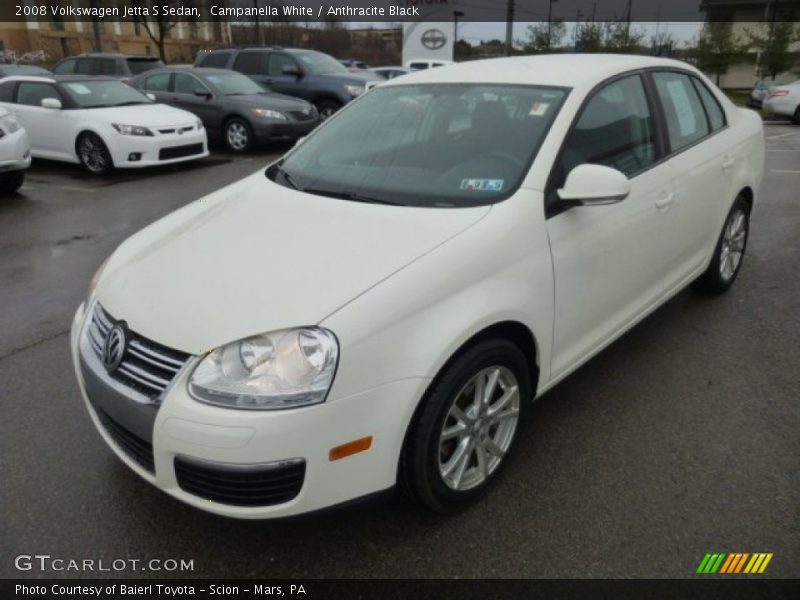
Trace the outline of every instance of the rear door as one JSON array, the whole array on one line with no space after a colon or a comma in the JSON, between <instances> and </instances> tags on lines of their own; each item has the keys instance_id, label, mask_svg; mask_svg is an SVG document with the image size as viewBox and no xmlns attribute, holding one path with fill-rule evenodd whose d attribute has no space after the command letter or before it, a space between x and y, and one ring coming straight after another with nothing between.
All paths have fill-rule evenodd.
<instances>
[{"instance_id":1,"label":"rear door","mask_svg":"<svg viewBox=\"0 0 800 600\"><path fill-rule=\"evenodd\" d=\"M718 217L733 200L730 190L730 180L736 159L734 133L727 126L722 108L702 81L686 71L652 71L651 76L663 111L669 155L668 164L673 171L675 182L674 203L663 208L667 234L673 240L665 249L666 254L665 287L671 289L680 286L696 274L708 258L719 233Z\"/></svg>"},{"instance_id":2,"label":"rear door","mask_svg":"<svg viewBox=\"0 0 800 600\"><path fill-rule=\"evenodd\" d=\"M664 236L664 223L658 205L671 198L673 191L672 170L660 160L663 148L651 99L647 93L642 75L638 73L625 76L605 84L590 95L565 140L551 176L547 191L547 227L553 263L555 287L555 319L553 335L552 374L556 378L585 359L659 300L663 292L664 248L669 243ZM618 169L630 179L631 193L626 199L611 205L564 208L558 204L556 192L573 168L584 163L599 164Z\"/></svg>"},{"instance_id":3,"label":"rear door","mask_svg":"<svg viewBox=\"0 0 800 600\"><path fill-rule=\"evenodd\" d=\"M264 84L268 81L267 56L267 52L257 51L243 51L238 54L233 62L233 70L234 70L246 75L258 83Z\"/></svg>"}]
</instances>

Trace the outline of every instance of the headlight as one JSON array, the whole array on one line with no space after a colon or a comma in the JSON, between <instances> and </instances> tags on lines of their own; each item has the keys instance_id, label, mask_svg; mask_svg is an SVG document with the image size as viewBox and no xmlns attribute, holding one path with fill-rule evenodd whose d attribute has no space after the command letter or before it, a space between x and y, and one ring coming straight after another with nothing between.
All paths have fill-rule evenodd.
<instances>
[{"instance_id":1,"label":"headlight","mask_svg":"<svg viewBox=\"0 0 800 600\"><path fill-rule=\"evenodd\" d=\"M109 255L98 268L91 280L89 286L87 293L87 306L91 299L94 294L95 290L110 257Z\"/></svg>"},{"instance_id":2,"label":"headlight","mask_svg":"<svg viewBox=\"0 0 800 600\"><path fill-rule=\"evenodd\" d=\"M7 133L12 134L17 131L20 127L18 120L14 116L10 114L0 118L0 124L2 125L2 129Z\"/></svg>"},{"instance_id":3,"label":"headlight","mask_svg":"<svg viewBox=\"0 0 800 600\"><path fill-rule=\"evenodd\" d=\"M258 117L275 119L282 120L287 120L287 117L281 112L269 109L256 108L252 108L251 113Z\"/></svg>"},{"instance_id":4,"label":"headlight","mask_svg":"<svg viewBox=\"0 0 800 600\"><path fill-rule=\"evenodd\" d=\"M316 327L281 330L251 337L217 348L204 357L192 374L189 384L189 392L196 400L213 405L241 409L271 410L304 406L323 402L332 383L338 359L338 342L330 331Z\"/></svg>"},{"instance_id":5,"label":"headlight","mask_svg":"<svg viewBox=\"0 0 800 600\"><path fill-rule=\"evenodd\" d=\"M363 93L365 88L363 86L346 84L344 87L345 91L351 96L354 97L358 96Z\"/></svg>"},{"instance_id":6,"label":"headlight","mask_svg":"<svg viewBox=\"0 0 800 600\"><path fill-rule=\"evenodd\" d=\"M153 136L153 133L148 128L140 126L122 124L112 123L112 125L116 131L123 135L142 136Z\"/></svg>"}]
</instances>

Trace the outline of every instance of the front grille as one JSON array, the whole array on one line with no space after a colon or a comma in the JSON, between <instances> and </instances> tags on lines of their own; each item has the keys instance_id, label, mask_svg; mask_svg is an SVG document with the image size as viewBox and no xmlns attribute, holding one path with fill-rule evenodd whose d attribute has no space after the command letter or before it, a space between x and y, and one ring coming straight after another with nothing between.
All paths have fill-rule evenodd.
<instances>
[{"instance_id":1,"label":"front grille","mask_svg":"<svg viewBox=\"0 0 800 600\"><path fill-rule=\"evenodd\" d=\"M159 160L166 160L184 157L203 153L203 143L193 144L164 148L159 151Z\"/></svg>"},{"instance_id":2,"label":"front grille","mask_svg":"<svg viewBox=\"0 0 800 600\"><path fill-rule=\"evenodd\" d=\"M158 129L159 133L164 134L183 133L194 130L195 126L193 125L177 127Z\"/></svg>"},{"instance_id":3,"label":"front grille","mask_svg":"<svg viewBox=\"0 0 800 600\"><path fill-rule=\"evenodd\" d=\"M288 114L295 119L300 121L304 121L312 119L316 117L316 110L311 110L307 112L299 111L287 111Z\"/></svg>"},{"instance_id":4,"label":"front grille","mask_svg":"<svg viewBox=\"0 0 800 600\"><path fill-rule=\"evenodd\" d=\"M269 506L288 502L297 496L304 482L305 470L305 461L301 459L293 459L265 465L230 465L194 460L179 456L175 458L174 463L176 478L181 489L193 495L222 504L238 506Z\"/></svg>"},{"instance_id":5,"label":"front grille","mask_svg":"<svg viewBox=\"0 0 800 600\"><path fill-rule=\"evenodd\" d=\"M118 367L109 374L115 380L151 399L155 399L166 389L191 355L163 346L127 330L126 335L127 341L121 362ZM116 322L97 302L94 309L88 329L88 339L95 354L102 363L105 342L109 331Z\"/></svg>"},{"instance_id":6,"label":"front grille","mask_svg":"<svg viewBox=\"0 0 800 600\"><path fill-rule=\"evenodd\" d=\"M123 452L138 464L150 472L154 474L154 462L152 445L127 429L121 425L102 410L95 406L96 412L104 428L110 436Z\"/></svg>"}]
</instances>

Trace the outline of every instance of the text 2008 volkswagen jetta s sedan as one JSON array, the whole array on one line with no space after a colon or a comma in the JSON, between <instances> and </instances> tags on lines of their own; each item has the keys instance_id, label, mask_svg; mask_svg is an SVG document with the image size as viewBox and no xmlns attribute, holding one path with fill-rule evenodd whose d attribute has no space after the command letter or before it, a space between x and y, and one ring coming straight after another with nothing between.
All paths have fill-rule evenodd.
<instances>
[{"instance_id":1,"label":"text 2008 volkswagen jetta s sedan","mask_svg":"<svg viewBox=\"0 0 800 600\"><path fill-rule=\"evenodd\" d=\"M183 502L220 514L246 518L277 517L321 509L400 484L422 504L444 513L477 498L497 476L513 450L525 406L689 283L723 293L737 277L746 247L750 211L757 200L764 156L762 124L755 113L734 107L701 73L681 62L640 57L564 55L476 62L417 73L380 86L344 109L275 164L174 212L125 241L100 268L74 320L71 339L77 376L91 420L117 455L142 477Z\"/></svg>"}]
</instances>

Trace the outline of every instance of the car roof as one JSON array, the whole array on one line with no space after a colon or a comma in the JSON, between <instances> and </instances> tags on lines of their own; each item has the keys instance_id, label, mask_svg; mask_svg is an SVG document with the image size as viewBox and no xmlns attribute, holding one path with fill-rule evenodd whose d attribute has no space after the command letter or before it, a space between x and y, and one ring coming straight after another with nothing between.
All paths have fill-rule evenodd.
<instances>
[{"instance_id":1,"label":"car roof","mask_svg":"<svg viewBox=\"0 0 800 600\"><path fill-rule=\"evenodd\" d=\"M2 82L15 81L28 81L33 82L56 83L88 81L112 81L119 82L119 80L111 77L82 75L57 75L15 75L4 78Z\"/></svg>"},{"instance_id":2,"label":"car roof","mask_svg":"<svg viewBox=\"0 0 800 600\"><path fill-rule=\"evenodd\" d=\"M141 59L157 61L161 59L157 56L145 55L141 55L117 53L99 52L94 52L92 53L84 53L67 57L63 60L70 58L97 57L113 58L136 59Z\"/></svg>"},{"instance_id":3,"label":"car roof","mask_svg":"<svg viewBox=\"0 0 800 600\"><path fill-rule=\"evenodd\" d=\"M577 88L591 88L608 78L629 71L653 67L678 68L697 73L696 69L687 63L675 60L635 55L613 54L556 54L487 59L452 64L434 69L415 71L401 78L391 80L381 86L406 85L417 83L460 83L531 84Z\"/></svg>"}]
</instances>

